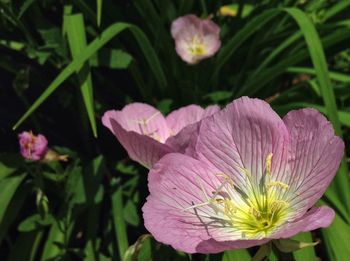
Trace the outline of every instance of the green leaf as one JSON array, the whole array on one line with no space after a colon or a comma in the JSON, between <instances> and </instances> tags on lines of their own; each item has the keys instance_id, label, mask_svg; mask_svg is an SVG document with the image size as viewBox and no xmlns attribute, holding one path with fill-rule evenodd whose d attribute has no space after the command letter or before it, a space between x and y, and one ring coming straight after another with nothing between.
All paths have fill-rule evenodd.
<instances>
[{"instance_id":1,"label":"green leaf","mask_svg":"<svg viewBox=\"0 0 350 261\"><path fill-rule=\"evenodd\" d=\"M240 88L235 96L238 97L244 95L254 96L256 92L268 83L275 79L286 71L290 67L295 65L305 60L310 56L308 50L302 50L296 53L285 58L275 65L262 71L254 77L250 77L244 85ZM341 29L337 30L333 33L328 35L323 38L323 45L326 49L335 45L350 38L350 29L346 28Z\"/></svg>"},{"instance_id":2,"label":"green leaf","mask_svg":"<svg viewBox=\"0 0 350 261\"><path fill-rule=\"evenodd\" d=\"M0 225L3 221L3 219L5 215L5 213L10 203L10 202L14 195L16 191L26 176L26 174L23 174L15 176L6 178L0 181Z\"/></svg>"},{"instance_id":3,"label":"green leaf","mask_svg":"<svg viewBox=\"0 0 350 261\"><path fill-rule=\"evenodd\" d=\"M232 92L228 91L217 91L209 93L202 97L205 99L209 99L211 103L218 103L224 101L226 101L232 98Z\"/></svg>"},{"instance_id":4,"label":"green leaf","mask_svg":"<svg viewBox=\"0 0 350 261\"><path fill-rule=\"evenodd\" d=\"M103 0L96 0L96 8L97 12L96 10L97 16L96 14L97 18L97 26L100 27L101 22L102 10Z\"/></svg>"},{"instance_id":5,"label":"green leaf","mask_svg":"<svg viewBox=\"0 0 350 261\"><path fill-rule=\"evenodd\" d=\"M129 246L128 241L126 226L125 219L124 221L123 211L124 207L123 205L122 188L118 188L111 196L112 212L113 223L114 227L115 239L117 240L118 250L120 258L120 260L123 260L125 254ZM115 258L117 258L116 256L115 254Z\"/></svg>"},{"instance_id":6,"label":"green leaf","mask_svg":"<svg viewBox=\"0 0 350 261\"><path fill-rule=\"evenodd\" d=\"M112 39L126 29L130 30L140 47L145 56L147 61L154 76L158 83L161 92L164 92L164 89L167 85L167 81L157 56L148 39L144 33L137 27L133 25L125 23L114 23L102 32L100 36L90 43L78 57L74 58L72 62L64 69L60 73L47 88L37 99L12 128L15 129L25 120L69 77L75 72L81 68L86 61Z\"/></svg>"},{"instance_id":7,"label":"green leaf","mask_svg":"<svg viewBox=\"0 0 350 261\"><path fill-rule=\"evenodd\" d=\"M276 9L272 9L274 10L269 10L258 16L254 18L248 23L229 40L220 50L217 57L216 61L216 65L213 74L213 78L216 79L221 69L231 58L233 54L244 41L248 39L251 35L257 31L277 15L280 11Z\"/></svg>"},{"instance_id":8,"label":"green leaf","mask_svg":"<svg viewBox=\"0 0 350 261\"><path fill-rule=\"evenodd\" d=\"M104 66L113 69L124 69L128 68L132 61L132 59L131 55L124 51L119 49L103 49L98 53L97 53L90 58L90 65L96 67L100 66Z\"/></svg>"},{"instance_id":9,"label":"green leaf","mask_svg":"<svg viewBox=\"0 0 350 261\"><path fill-rule=\"evenodd\" d=\"M1 180L12 174L16 171L18 167L20 162L23 162L23 160L20 156L19 154L13 154L3 153L5 154L0 154L0 180Z\"/></svg>"},{"instance_id":10,"label":"green leaf","mask_svg":"<svg viewBox=\"0 0 350 261\"><path fill-rule=\"evenodd\" d=\"M101 183L102 181L103 175L107 173L106 168L104 164L104 158L101 156L97 156L85 169L84 167L83 176L84 186L86 202L87 212L86 216L87 220L87 224L85 229L85 233L88 241L85 247L85 251L89 251L94 253L94 258L98 259L97 258L97 254L95 252L96 241L97 235L99 229L100 221L99 219L101 211L101 203L103 198L104 192L104 188Z\"/></svg>"},{"instance_id":11,"label":"green leaf","mask_svg":"<svg viewBox=\"0 0 350 261\"><path fill-rule=\"evenodd\" d=\"M151 237L153 237L149 234L145 234L145 235L140 236L134 244L129 247L126 251L123 259L121 260L126 261L136 260L137 257L144 243L146 242L146 245L150 240Z\"/></svg>"},{"instance_id":12,"label":"green leaf","mask_svg":"<svg viewBox=\"0 0 350 261\"><path fill-rule=\"evenodd\" d=\"M64 244L66 242L66 238L68 238L66 234L67 231L63 231L61 226L64 226L62 221L56 220L52 226L51 227L48 236L46 240L41 258L42 261L45 261L49 259L54 258L62 254L62 250L61 249L60 244Z\"/></svg>"},{"instance_id":13,"label":"green leaf","mask_svg":"<svg viewBox=\"0 0 350 261\"><path fill-rule=\"evenodd\" d=\"M23 185L18 187L8 206L4 215L1 223L0 224L0 244L7 234L8 230L16 219L21 212L23 205L28 198L31 191L31 188L28 183Z\"/></svg>"},{"instance_id":14,"label":"green leaf","mask_svg":"<svg viewBox=\"0 0 350 261\"><path fill-rule=\"evenodd\" d=\"M43 231L35 231L31 232L25 233L20 233L18 237L17 237L14 245L13 245L7 260L10 261L26 260L31 261L37 260L36 257L37 251L40 245L40 243L44 233Z\"/></svg>"},{"instance_id":15,"label":"green leaf","mask_svg":"<svg viewBox=\"0 0 350 261\"><path fill-rule=\"evenodd\" d=\"M344 10L350 6L350 1L346 0L341 0L343 1L337 1L339 2L333 5L329 8L327 8L325 13L322 18L322 21L325 22L336 15L337 14Z\"/></svg>"},{"instance_id":16,"label":"green leaf","mask_svg":"<svg viewBox=\"0 0 350 261\"><path fill-rule=\"evenodd\" d=\"M299 74L305 74L316 75L316 71L314 68L304 67L289 67L287 70L287 72ZM334 72L330 71L329 74L330 79L341 82L346 83L350 83L350 75L344 74L345 73Z\"/></svg>"},{"instance_id":17,"label":"green leaf","mask_svg":"<svg viewBox=\"0 0 350 261\"><path fill-rule=\"evenodd\" d=\"M324 247L328 256L328 260L348 260L350 253L349 243L350 241L350 226L341 219L341 217L336 214L335 218L333 222L330 227L321 230L323 237L323 242L322 247Z\"/></svg>"},{"instance_id":18,"label":"green leaf","mask_svg":"<svg viewBox=\"0 0 350 261\"><path fill-rule=\"evenodd\" d=\"M252 259L252 261L259 261L263 260L270 255L272 249L271 248L271 243L266 243L268 244L265 244L261 246L260 246L258 250Z\"/></svg>"},{"instance_id":19,"label":"green leaf","mask_svg":"<svg viewBox=\"0 0 350 261\"><path fill-rule=\"evenodd\" d=\"M84 19L82 14L77 14L73 15L64 15L64 30L67 34L69 44L73 59L79 56L83 52L86 47L86 40ZM94 114L94 105L93 90L90 69L87 61L81 68L77 68L77 72L81 91L85 106L90 122L93 133L96 138L97 136L97 131L96 122Z\"/></svg>"},{"instance_id":20,"label":"green leaf","mask_svg":"<svg viewBox=\"0 0 350 261\"><path fill-rule=\"evenodd\" d=\"M36 214L32 215L23 220L18 226L18 231L23 232L30 232L34 230L42 229L45 226L51 225L52 224L54 220L52 216L50 215L46 215L46 216L43 220L42 218L39 214Z\"/></svg>"},{"instance_id":21,"label":"green leaf","mask_svg":"<svg viewBox=\"0 0 350 261\"><path fill-rule=\"evenodd\" d=\"M17 19L20 19L23 15L28 9L35 1L36 0L25 0L22 4L20 8L19 12L17 16Z\"/></svg>"},{"instance_id":22,"label":"green leaf","mask_svg":"<svg viewBox=\"0 0 350 261\"><path fill-rule=\"evenodd\" d=\"M307 15L300 10L295 8L288 8L284 10L292 16L297 23L304 36L316 74L321 93L327 112L328 118L332 123L336 133L338 136L342 137L342 132L337 110L337 107L335 97L328 70L325 56L321 41L315 28L311 21L307 16ZM350 212L350 198L349 181L347 163L343 160L338 173L334 179L331 186L335 189L340 197L345 199L345 205Z\"/></svg>"},{"instance_id":23,"label":"green leaf","mask_svg":"<svg viewBox=\"0 0 350 261\"><path fill-rule=\"evenodd\" d=\"M324 102L328 112L328 115L334 127L337 134L341 136L342 134L339 121L337 114L337 108L334 94L328 71L327 64L324 52L321 41L317 32L314 26L308 16L300 10L295 8L288 8L284 10L294 18L303 34L308 47L311 59L315 69L317 78L320 86Z\"/></svg>"},{"instance_id":24,"label":"green leaf","mask_svg":"<svg viewBox=\"0 0 350 261\"><path fill-rule=\"evenodd\" d=\"M128 200L127 200L126 204L123 210L124 212L124 219L130 224L134 226L138 226L140 221L140 219L137 210L136 204L130 199Z\"/></svg>"},{"instance_id":25,"label":"green leaf","mask_svg":"<svg viewBox=\"0 0 350 261\"><path fill-rule=\"evenodd\" d=\"M292 253L296 261L313 260L317 260L314 248L310 247L308 248L301 249ZM299 241L312 243L312 236L310 232L302 232L304 233L300 233L292 238L293 239Z\"/></svg>"},{"instance_id":26,"label":"green leaf","mask_svg":"<svg viewBox=\"0 0 350 261\"><path fill-rule=\"evenodd\" d=\"M251 257L249 253L246 249L241 249L237 250L228 250L224 252L222 259L222 261L234 261L238 260L245 261L245 260L247 261L251 260Z\"/></svg>"}]
</instances>

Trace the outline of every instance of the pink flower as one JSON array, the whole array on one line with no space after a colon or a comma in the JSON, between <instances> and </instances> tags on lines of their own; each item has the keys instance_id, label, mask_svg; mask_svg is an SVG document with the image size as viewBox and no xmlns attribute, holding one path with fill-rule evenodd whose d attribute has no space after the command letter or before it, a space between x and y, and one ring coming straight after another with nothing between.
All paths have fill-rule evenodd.
<instances>
[{"instance_id":1,"label":"pink flower","mask_svg":"<svg viewBox=\"0 0 350 261\"><path fill-rule=\"evenodd\" d=\"M36 136L30 130L29 132L25 131L18 135L20 147L20 149L22 156L26 159L36 161L43 159L48 149L48 142L46 138L42 135L40 134Z\"/></svg>"},{"instance_id":2,"label":"pink flower","mask_svg":"<svg viewBox=\"0 0 350 261\"><path fill-rule=\"evenodd\" d=\"M219 106L211 106L204 110L200 107L196 105L190 105L179 109L171 113L165 118L160 111L149 105L141 103L133 103L124 107L121 111L114 110L106 111L102 119L103 124L114 134L129 154L130 158L149 168L163 156L168 153L173 152L184 152L188 146L191 138L194 134L197 128L195 124L203 118L212 114L219 110Z\"/></svg>"},{"instance_id":3,"label":"pink flower","mask_svg":"<svg viewBox=\"0 0 350 261\"><path fill-rule=\"evenodd\" d=\"M194 15L187 15L178 18L172 22L171 29L171 34L175 41L176 51L183 60L189 64L196 64L201 60L213 56L221 46L220 36L220 28L213 22L209 19L201 19Z\"/></svg>"},{"instance_id":4,"label":"pink flower","mask_svg":"<svg viewBox=\"0 0 350 261\"><path fill-rule=\"evenodd\" d=\"M198 136L194 145L194 156L175 153L166 155L152 167L148 176L150 194L143 208L143 214L146 227L158 241L171 245L176 249L191 253L215 253L229 249L245 248L262 244L274 239L288 238L302 231L307 231L329 226L334 218L334 211L325 205L319 208L314 207L315 203L323 194L336 173L344 151L344 142L334 135L333 127L320 113L313 109L304 109L291 111L282 120L265 101L245 97L234 101L223 110L202 120Z\"/></svg>"}]
</instances>

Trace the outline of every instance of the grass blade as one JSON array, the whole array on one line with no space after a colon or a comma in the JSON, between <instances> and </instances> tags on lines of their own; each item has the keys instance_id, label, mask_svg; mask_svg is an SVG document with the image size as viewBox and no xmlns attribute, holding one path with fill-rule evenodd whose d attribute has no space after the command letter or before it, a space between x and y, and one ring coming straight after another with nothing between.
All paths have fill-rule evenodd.
<instances>
[{"instance_id":1,"label":"grass blade","mask_svg":"<svg viewBox=\"0 0 350 261\"><path fill-rule=\"evenodd\" d=\"M126 252L129 246L126 228L126 224L123 215L123 209L122 192L122 188L118 188L116 192L113 193L111 197L112 205L112 212L114 228L115 233L115 237L117 240L118 248L120 259L120 260L124 260L124 255Z\"/></svg>"},{"instance_id":2,"label":"grass blade","mask_svg":"<svg viewBox=\"0 0 350 261\"><path fill-rule=\"evenodd\" d=\"M276 16L280 11L276 9L272 9L258 16L253 19L241 30L232 37L225 46L222 47L219 52L217 57L216 64L213 74L213 79L216 79L218 75L221 68L225 65L227 61L229 61L232 55L243 42L250 36L257 31L264 25Z\"/></svg>"},{"instance_id":3,"label":"grass blade","mask_svg":"<svg viewBox=\"0 0 350 261\"><path fill-rule=\"evenodd\" d=\"M100 27L101 21L102 10L103 0L96 0L96 6L97 12L96 10L97 16L96 14L97 18L97 26Z\"/></svg>"},{"instance_id":4,"label":"grass blade","mask_svg":"<svg viewBox=\"0 0 350 261\"><path fill-rule=\"evenodd\" d=\"M342 0L344 1L340 1L336 4L332 6L328 9L326 9L326 11L323 17L323 22L327 21L328 20L334 16L350 6L350 1L346 0Z\"/></svg>"},{"instance_id":5,"label":"grass blade","mask_svg":"<svg viewBox=\"0 0 350 261\"><path fill-rule=\"evenodd\" d=\"M17 189L25 177L27 175L23 174L3 179L0 183L0 224L2 224L5 213L9 205L11 200L15 193Z\"/></svg>"},{"instance_id":6,"label":"grass blade","mask_svg":"<svg viewBox=\"0 0 350 261\"><path fill-rule=\"evenodd\" d=\"M222 261L237 261L235 260L248 261L252 258L249 253L246 249L238 249L240 250L235 250L225 251L222 258Z\"/></svg>"},{"instance_id":7,"label":"grass blade","mask_svg":"<svg viewBox=\"0 0 350 261\"><path fill-rule=\"evenodd\" d=\"M252 96L263 87L268 83L285 72L288 68L297 64L307 59L309 56L308 50L303 50L299 52L292 55L270 68L263 70L258 74L254 77L250 77L245 85L240 88L235 96L238 97L244 95ZM345 28L339 30L328 36L324 38L322 43L325 48L329 48L337 44L350 38L350 29Z\"/></svg>"},{"instance_id":8,"label":"grass blade","mask_svg":"<svg viewBox=\"0 0 350 261\"><path fill-rule=\"evenodd\" d=\"M314 68L304 67L291 67L287 69L287 72L299 74L305 74L316 75L316 71ZM340 82L349 83L350 81L350 75L345 74L341 73L335 72L330 71L329 74L330 79L335 80Z\"/></svg>"},{"instance_id":9,"label":"grass blade","mask_svg":"<svg viewBox=\"0 0 350 261\"><path fill-rule=\"evenodd\" d=\"M79 56L79 55L86 47L86 40L84 20L82 14L77 14L73 15L64 15L64 31L66 32L69 44L73 59ZM77 70L77 73L81 91L85 106L89 119L92 130L95 137L97 137L97 131L96 122L94 114L94 107L93 90L91 77L90 70L88 62L85 62L82 67Z\"/></svg>"},{"instance_id":10,"label":"grass blade","mask_svg":"<svg viewBox=\"0 0 350 261\"><path fill-rule=\"evenodd\" d=\"M338 260L348 260L350 253L349 243L350 241L350 231L349 224L345 223L341 217L336 214L335 218L331 226L327 228L321 230L323 237L324 244L323 245L327 251L326 250L329 260L335 261Z\"/></svg>"},{"instance_id":11,"label":"grass blade","mask_svg":"<svg viewBox=\"0 0 350 261\"><path fill-rule=\"evenodd\" d=\"M285 10L297 23L304 36L316 74L317 79L319 84L321 93L327 112L328 117L332 124L338 136L342 137L342 131L337 111L337 107L335 97L328 70L325 56L321 41L315 27L307 15L300 10L295 8L287 8ZM347 163L343 160L337 175L331 185L337 192L340 197L346 199L344 201L349 212L350 210L350 196L348 172Z\"/></svg>"},{"instance_id":12,"label":"grass blade","mask_svg":"<svg viewBox=\"0 0 350 261\"><path fill-rule=\"evenodd\" d=\"M130 30L137 41L148 63L153 74L159 85L160 91L164 92L164 89L168 84L158 58L146 35L137 27L133 25L125 23L115 23L109 27L97 38L89 44L81 54L77 57L64 69L60 73L51 83L48 87L37 99L18 121L16 123L13 127L14 130L35 111L57 88L69 77L87 61L108 42L120 33L126 29Z\"/></svg>"}]
</instances>

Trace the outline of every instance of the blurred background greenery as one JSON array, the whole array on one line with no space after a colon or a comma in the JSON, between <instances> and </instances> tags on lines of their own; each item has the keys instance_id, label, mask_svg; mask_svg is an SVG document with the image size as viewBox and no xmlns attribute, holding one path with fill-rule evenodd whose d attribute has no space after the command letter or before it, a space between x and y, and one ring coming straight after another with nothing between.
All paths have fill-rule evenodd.
<instances>
[{"instance_id":1,"label":"blurred background greenery","mask_svg":"<svg viewBox=\"0 0 350 261\"><path fill-rule=\"evenodd\" d=\"M229 251L215 255L187 255L155 242L147 233L143 225L141 209L147 195L147 170L132 162L114 137L100 122L101 115L108 109L121 109L125 104L135 101L146 102L166 113L181 106L193 103L205 106L214 103L224 105L235 98L246 95L265 99L282 116L289 110L305 107L314 107L329 117L338 135L349 145L350 105L350 0L312 0L209 1L181 0L114 0L0 0L0 122L0 260L250 260L256 249ZM296 238L306 241L322 239L317 247L279 256L271 253L270 260L315 260L317 256L325 260L347 260L350 255L350 188L348 176L348 159L344 158L341 168L320 204L328 204L336 210L337 216L331 227L313 232L300 234ZM186 65L176 54L170 32L171 21L178 17L190 13L205 17L212 14L214 20L221 28L222 47L216 55L193 66ZM25 162L19 154L17 133L22 130L32 130L36 133L43 133L56 151L71 156L68 163L37 164ZM228 4L232 15L220 15L220 8Z\"/></svg>"}]
</instances>

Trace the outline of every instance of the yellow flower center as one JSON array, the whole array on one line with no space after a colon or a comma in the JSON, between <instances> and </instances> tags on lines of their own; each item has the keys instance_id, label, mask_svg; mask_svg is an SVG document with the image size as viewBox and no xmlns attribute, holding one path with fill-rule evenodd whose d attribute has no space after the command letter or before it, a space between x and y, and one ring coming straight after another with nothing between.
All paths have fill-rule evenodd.
<instances>
[{"instance_id":1,"label":"yellow flower center","mask_svg":"<svg viewBox=\"0 0 350 261\"><path fill-rule=\"evenodd\" d=\"M193 36L195 37L190 38L192 39L188 42L188 50L191 55L195 57L199 57L205 55L207 52L206 47L203 43L202 39L197 35Z\"/></svg>"},{"instance_id":2,"label":"yellow flower center","mask_svg":"<svg viewBox=\"0 0 350 261\"><path fill-rule=\"evenodd\" d=\"M261 179L254 183L251 175L247 169L241 169L246 179L245 188L241 188L235 184L229 176L224 174L217 174L217 176L225 178L222 184L213 192L213 196L209 197L205 192L203 187L201 186L207 200L208 201L185 208L184 210L188 210L207 206L211 207L215 213L212 218L218 226L227 229L228 233L232 232L239 235L241 239L260 239L266 237L274 231L286 221L290 213L289 208L289 203L285 200L289 186L283 182L271 180L271 166L272 154L268 154L265 163L265 172Z\"/></svg>"}]
</instances>

